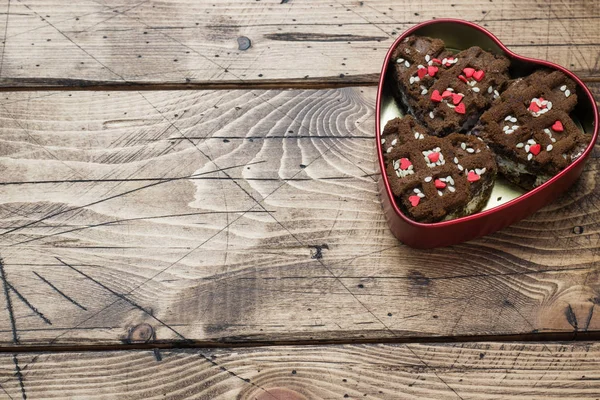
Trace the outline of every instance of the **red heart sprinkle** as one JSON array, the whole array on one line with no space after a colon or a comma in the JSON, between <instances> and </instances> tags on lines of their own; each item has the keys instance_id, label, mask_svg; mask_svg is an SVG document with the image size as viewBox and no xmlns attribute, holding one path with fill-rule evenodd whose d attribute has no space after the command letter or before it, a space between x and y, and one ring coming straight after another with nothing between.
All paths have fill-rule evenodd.
<instances>
[{"instance_id":1,"label":"red heart sprinkle","mask_svg":"<svg viewBox=\"0 0 600 400\"><path fill-rule=\"evenodd\" d=\"M440 64L442 63L441 60L440 60L436 58L432 58L432 59L431 61L435 63Z\"/></svg>"},{"instance_id":2,"label":"red heart sprinkle","mask_svg":"<svg viewBox=\"0 0 600 400\"><path fill-rule=\"evenodd\" d=\"M539 106L533 101L532 101L529 107L529 110L533 112L539 112L540 110Z\"/></svg>"},{"instance_id":3,"label":"red heart sprinkle","mask_svg":"<svg viewBox=\"0 0 600 400\"><path fill-rule=\"evenodd\" d=\"M403 170L407 170L412 164L409 159L405 158L401 158L400 161L400 169Z\"/></svg>"},{"instance_id":4,"label":"red heart sprinkle","mask_svg":"<svg viewBox=\"0 0 600 400\"><path fill-rule=\"evenodd\" d=\"M412 206L415 207L419 204L420 200L420 197L416 195L413 195L409 197L409 200Z\"/></svg>"},{"instance_id":5,"label":"red heart sprinkle","mask_svg":"<svg viewBox=\"0 0 600 400\"><path fill-rule=\"evenodd\" d=\"M418 77L421 79L427 74L427 69L425 68L419 68L417 72Z\"/></svg>"},{"instance_id":6,"label":"red heart sprinkle","mask_svg":"<svg viewBox=\"0 0 600 400\"><path fill-rule=\"evenodd\" d=\"M530 153L532 153L534 155L538 155L540 153L541 149L541 145L539 144L535 144L530 146Z\"/></svg>"},{"instance_id":7,"label":"red heart sprinkle","mask_svg":"<svg viewBox=\"0 0 600 400\"><path fill-rule=\"evenodd\" d=\"M429 76L434 77L438 70L438 67L432 66L428 66L427 71Z\"/></svg>"},{"instance_id":8,"label":"red heart sprinkle","mask_svg":"<svg viewBox=\"0 0 600 400\"><path fill-rule=\"evenodd\" d=\"M457 94L453 93L452 96L452 100L454 105L456 105L460 103L462 99L463 96L459 95L461 94Z\"/></svg>"},{"instance_id":9,"label":"red heart sprinkle","mask_svg":"<svg viewBox=\"0 0 600 400\"><path fill-rule=\"evenodd\" d=\"M472 76L475 71L475 69L471 68L464 68L463 71L466 77L469 78Z\"/></svg>"},{"instance_id":10,"label":"red heart sprinkle","mask_svg":"<svg viewBox=\"0 0 600 400\"><path fill-rule=\"evenodd\" d=\"M445 183L438 179L437 178L434 182L435 187L438 189L442 189L446 187L446 183Z\"/></svg>"},{"instance_id":11,"label":"red heart sprinkle","mask_svg":"<svg viewBox=\"0 0 600 400\"><path fill-rule=\"evenodd\" d=\"M557 132L562 132L564 129L563 124L561 123L562 122L558 120L552 125L551 129Z\"/></svg>"},{"instance_id":12,"label":"red heart sprinkle","mask_svg":"<svg viewBox=\"0 0 600 400\"><path fill-rule=\"evenodd\" d=\"M485 74L483 70L479 70L473 73L473 78L477 81L479 82L480 81L484 78Z\"/></svg>"},{"instance_id":13,"label":"red heart sprinkle","mask_svg":"<svg viewBox=\"0 0 600 400\"><path fill-rule=\"evenodd\" d=\"M479 180L480 179L480 175L476 174L474 171L470 171L467 176L467 180L470 182L475 182Z\"/></svg>"},{"instance_id":14,"label":"red heart sprinkle","mask_svg":"<svg viewBox=\"0 0 600 400\"><path fill-rule=\"evenodd\" d=\"M431 95L431 100L435 102L440 102L442 101L442 97L440 94L438 90L434 90Z\"/></svg>"},{"instance_id":15,"label":"red heart sprinkle","mask_svg":"<svg viewBox=\"0 0 600 400\"><path fill-rule=\"evenodd\" d=\"M452 92L451 92L447 90L446 90L442 93L441 97L442 95L442 98L444 98L448 97L452 95Z\"/></svg>"},{"instance_id":16,"label":"red heart sprinkle","mask_svg":"<svg viewBox=\"0 0 600 400\"><path fill-rule=\"evenodd\" d=\"M458 79L466 83L468 83L468 81L466 77L462 75L460 75L459 74Z\"/></svg>"},{"instance_id":17,"label":"red heart sprinkle","mask_svg":"<svg viewBox=\"0 0 600 400\"><path fill-rule=\"evenodd\" d=\"M465 114L466 110L465 105L464 103L461 103L455 107L455 111L460 114Z\"/></svg>"},{"instance_id":18,"label":"red heart sprinkle","mask_svg":"<svg viewBox=\"0 0 600 400\"><path fill-rule=\"evenodd\" d=\"M427 155L428 159L433 163L436 163L439 159L440 154L437 152L433 152Z\"/></svg>"},{"instance_id":19,"label":"red heart sprinkle","mask_svg":"<svg viewBox=\"0 0 600 400\"><path fill-rule=\"evenodd\" d=\"M539 98L540 103L544 101L544 98L542 97Z\"/></svg>"}]
</instances>

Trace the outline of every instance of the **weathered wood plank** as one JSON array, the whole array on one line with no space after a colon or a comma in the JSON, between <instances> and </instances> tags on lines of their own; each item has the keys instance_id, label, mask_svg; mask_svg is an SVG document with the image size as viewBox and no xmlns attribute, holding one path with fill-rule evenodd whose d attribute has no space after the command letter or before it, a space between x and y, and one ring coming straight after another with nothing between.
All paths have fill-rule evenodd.
<instances>
[{"instance_id":1,"label":"weathered wood plank","mask_svg":"<svg viewBox=\"0 0 600 400\"><path fill-rule=\"evenodd\" d=\"M28 353L0 355L0 392L15 399L27 398L44 399L54 398L201 399L287 399L291 400L312 399L540 399L597 399L600 392L600 345L593 343L562 344L550 342L545 344L527 343L501 344L497 343L321 346L273 347L247 349L216 349L163 350L155 352L151 350L77 353ZM15 358L22 370L21 385L15 374Z\"/></svg>"},{"instance_id":2,"label":"weathered wood plank","mask_svg":"<svg viewBox=\"0 0 600 400\"><path fill-rule=\"evenodd\" d=\"M515 334L538 332L576 332L600 330L594 310L600 296L598 261L600 221L597 192L598 173L597 158L592 159L579 182L568 194L526 220L483 239L444 249L421 251L401 246L388 231L377 196L373 124L375 88L348 88L335 90L247 91L8 92L0 101L0 190L0 249L10 305L0 313L0 339L5 345L102 344L126 342L131 328L146 322L157 332L152 340L234 341L333 340Z\"/></svg>"},{"instance_id":3,"label":"weathered wood plank","mask_svg":"<svg viewBox=\"0 0 600 400\"><path fill-rule=\"evenodd\" d=\"M49 1L45 0L11 0L8 14L0 16L0 36L6 30L0 74L0 86L54 86L95 84L100 85L133 83L150 84L187 84L269 82L307 82L376 83L385 52L396 36L413 24L433 18L459 18L477 22L488 28L514 50L529 56L550 60L572 69L585 78L599 78L600 7L597 1L576 0L554 3L526 3L517 7L509 0L447 1L437 0L424 3L384 0L314 2L297 0L285 2L278 0L211 1L181 0L166 2L155 0L133 2L114 0ZM5 0L2 5L7 9L9 1Z\"/></svg>"}]
</instances>

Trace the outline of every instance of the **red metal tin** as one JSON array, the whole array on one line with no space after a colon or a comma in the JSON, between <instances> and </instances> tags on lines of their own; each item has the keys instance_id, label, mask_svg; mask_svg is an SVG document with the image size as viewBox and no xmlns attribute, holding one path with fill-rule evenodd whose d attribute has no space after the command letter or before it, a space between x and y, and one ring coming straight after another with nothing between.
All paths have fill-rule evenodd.
<instances>
[{"instance_id":1,"label":"red metal tin","mask_svg":"<svg viewBox=\"0 0 600 400\"><path fill-rule=\"evenodd\" d=\"M405 244L417 248L431 248L452 245L492 233L526 217L547 204L569 188L579 177L597 139L599 122L598 108L590 91L576 75L561 66L546 61L523 57L512 52L487 30L471 22L453 19L438 19L419 24L405 31L391 46L385 58L379 82L376 106L376 141L381 175L379 181L379 188L384 212L391 230L396 237ZM487 50L506 55L511 61L511 71L527 70L537 66L544 66L562 71L577 83L578 105L572 114L581 124L584 131L590 135L590 143L581 157L544 184L512 200L485 211L448 221L427 224L415 222L404 215L396 205L385 171L380 135L381 129L381 112L383 92L393 83L388 71L391 54L399 42L411 34L442 38L448 47L460 50L477 45Z\"/></svg>"}]
</instances>

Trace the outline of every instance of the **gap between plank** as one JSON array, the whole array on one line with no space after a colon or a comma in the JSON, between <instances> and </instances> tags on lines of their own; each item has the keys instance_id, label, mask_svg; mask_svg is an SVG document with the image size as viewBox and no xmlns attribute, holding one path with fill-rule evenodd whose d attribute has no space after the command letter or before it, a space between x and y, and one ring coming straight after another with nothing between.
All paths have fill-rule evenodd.
<instances>
[{"instance_id":1,"label":"gap between plank","mask_svg":"<svg viewBox=\"0 0 600 400\"><path fill-rule=\"evenodd\" d=\"M0 345L0 354L5 353L65 352L101 352L108 351L170 349L246 348L267 347L298 346L358 345L363 344L402 344L433 343L459 343L492 342L504 343L519 342L533 342L537 343L552 342L563 342L600 341L600 331L588 332L575 332L533 333L510 335L443 336L435 337L376 338L346 339L334 340L330 339L294 340L288 340L232 341L222 340L206 341L196 340L166 341L153 341L145 343L138 343L83 345L74 344L68 345Z\"/></svg>"},{"instance_id":2,"label":"gap between plank","mask_svg":"<svg viewBox=\"0 0 600 400\"><path fill-rule=\"evenodd\" d=\"M191 82L171 83L98 81L94 80L33 78L29 79L2 79L0 86L0 92L25 91L125 91L130 90L141 91L164 90L227 90L280 89L330 89L361 86L378 86L379 74L365 74L339 78L335 77L327 78L288 79L245 82L235 81L205 82ZM600 77L593 77L580 78L584 83L600 83Z\"/></svg>"}]
</instances>

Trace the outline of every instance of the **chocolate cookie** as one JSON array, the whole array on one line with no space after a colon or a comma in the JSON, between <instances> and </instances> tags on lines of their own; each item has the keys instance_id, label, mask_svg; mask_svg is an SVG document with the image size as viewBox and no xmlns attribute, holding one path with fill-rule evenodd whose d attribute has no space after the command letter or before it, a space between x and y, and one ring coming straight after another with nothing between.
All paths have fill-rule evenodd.
<instances>
[{"instance_id":1,"label":"chocolate cookie","mask_svg":"<svg viewBox=\"0 0 600 400\"><path fill-rule=\"evenodd\" d=\"M509 61L506 57L487 52L478 47L472 47L454 55L445 49L443 41L425 37L409 36L401 42L392 54L392 62L395 68L396 96L406 107L408 112L413 115L436 136L445 136L453 132L468 132L475 124L484 110L488 108L493 100L498 97L509 79L508 71Z\"/></svg>"},{"instance_id":2,"label":"chocolate cookie","mask_svg":"<svg viewBox=\"0 0 600 400\"><path fill-rule=\"evenodd\" d=\"M455 133L442 138L429 135L425 127L419 125L412 116L390 120L386 125L381 137L381 142L388 180L397 203L405 215L419 222L434 222L452 219L480 211L488 200L496 177L497 169L494 157L485 143L476 137Z\"/></svg>"},{"instance_id":3,"label":"chocolate cookie","mask_svg":"<svg viewBox=\"0 0 600 400\"><path fill-rule=\"evenodd\" d=\"M590 141L575 124L569 115L577 103L576 84L559 71L539 70L526 77L514 80L489 110L484 113L472 133L482 138L496 155L499 170L501 174L514 183L528 190L540 185L555 175L580 156Z\"/></svg>"}]
</instances>

